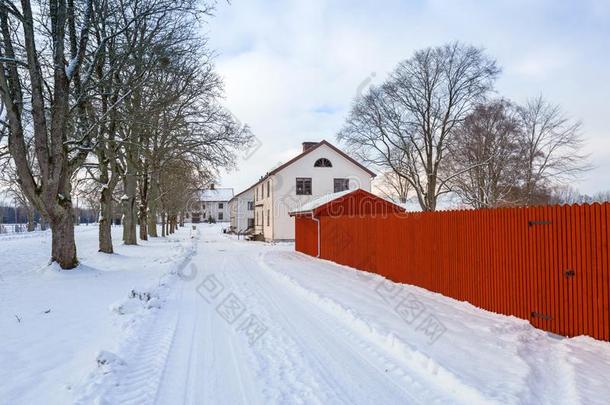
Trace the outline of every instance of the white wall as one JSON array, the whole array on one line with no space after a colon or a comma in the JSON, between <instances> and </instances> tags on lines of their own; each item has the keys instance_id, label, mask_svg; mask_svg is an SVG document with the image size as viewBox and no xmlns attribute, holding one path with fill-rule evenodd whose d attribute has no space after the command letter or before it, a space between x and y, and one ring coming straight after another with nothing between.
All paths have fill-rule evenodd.
<instances>
[{"instance_id":1,"label":"white wall","mask_svg":"<svg viewBox=\"0 0 610 405\"><path fill-rule=\"evenodd\" d=\"M206 201L201 203L202 211L201 218L201 222L206 222L211 214L212 218L218 222L230 222L230 213L228 203L228 201ZM219 208L219 204L223 204L223 208ZM222 219L220 219L219 213L222 213Z\"/></svg>"},{"instance_id":2,"label":"white wall","mask_svg":"<svg viewBox=\"0 0 610 405\"><path fill-rule=\"evenodd\" d=\"M372 179L369 173L345 158L326 145L322 145L316 149L272 176L272 187L271 194L273 198L273 204L269 203L269 208L263 207L265 209L271 209L272 217L274 224L272 234L265 233L265 239L294 239L294 219L287 215L289 211L315 198L334 192L334 178L349 178L349 189L361 188L370 192ZM296 177L312 177L312 195L296 195ZM319 167L314 167L314 162L321 158L328 158L332 164L331 168Z\"/></svg>"},{"instance_id":3,"label":"white wall","mask_svg":"<svg viewBox=\"0 0 610 405\"><path fill-rule=\"evenodd\" d=\"M246 230L248 226L248 219L254 219L254 210L248 210L248 202L254 202L254 189L251 189L244 192L237 197L231 200L229 207L231 222L231 226L238 231Z\"/></svg>"},{"instance_id":4,"label":"white wall","mask_svg":"<svg viewBox=\"0 0 610 405\"><path fill-rule=\"evenodd\" d=\"M256 209L255 208L256 222L257 220L255 228L257 232L262 232L266 240L274 239L273 218L273 204L274 192L273 188L274 176L266 179L256 186L254 193Z\"/></svg>"}]
</instances>

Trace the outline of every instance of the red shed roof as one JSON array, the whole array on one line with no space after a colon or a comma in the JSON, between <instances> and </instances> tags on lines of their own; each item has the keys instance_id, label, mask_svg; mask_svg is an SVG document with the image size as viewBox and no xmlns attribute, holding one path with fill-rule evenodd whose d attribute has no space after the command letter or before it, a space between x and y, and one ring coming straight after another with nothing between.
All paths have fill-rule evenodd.
<instances>
[{"instance_id":1,"label":"red shed roof","mask_svg":"<svg viewBox=\"0 0 610 405\"><path fill-rule=\"evenodd\" d=\"M357 215L370 214L384 214L405 212L404 208L389 201L375 195L362 189L354 189L326 195L313 200L291 211L289 216L304 216L302 215L325 216Z\"/></svg>"}]
</instances>

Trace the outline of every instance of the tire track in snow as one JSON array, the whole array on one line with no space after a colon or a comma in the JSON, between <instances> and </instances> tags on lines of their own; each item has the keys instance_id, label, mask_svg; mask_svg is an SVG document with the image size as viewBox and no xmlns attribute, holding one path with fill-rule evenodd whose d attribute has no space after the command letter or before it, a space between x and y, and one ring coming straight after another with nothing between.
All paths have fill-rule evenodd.
<instances>
[{"instance_id":1,"label":"tire track in snow","mask_svg":"<svg viewBox=\"0 0 610 405\"><path fill-rule=\"evenodd\" d=\"M323 394L322 386L326 384L326 391L332 386L340 386L334 379L332 375L325 375L323 381L309 372L315 367L320 368L320 364L311 364L304 354L302 345L294 339L292 334L286 334L284 329L271 327L270 320L275 319L278 315L269 311L267 299L261 295L259 289L244 288L245 282L244 272L257 271L252 268L253 261L251 256L240 255L236 257L236 268L247 269L243 272L229 271L225 274L230 281L232 286L241 296L246 298L252 312L265 319L270 329L253 347L249 347L250 355L258 366L258 377L263 380L258 383L264 383L262 391L265 396L264 403L303 403L306 399L307 403L320 404L328 403L330 399ZM255 304L253 310L251 304Z\"/></svg>"},{"instance_id":2,"label":"tire track in snow","mask_svg":"<svg viewBox=\"0 0 610 405\"><path fill-rule=\"evenodd\" d=\"M313 362L309 368L315 373L322 376L323 392L334 394L331 398L324 398L323 402L344 403L348 404L377 402L386 403L418 403L422 401L405 389L405 382L415 391L417 385L391 361L374 350L355 335L346 333L346 329L340 329L334 319L330 319L322 313L311 316L313 307L308 307L306 303L280 292L283 286L264 276L265 269L261 267L253 270L251 261L248 270L241 272L240 277L246 277L250 283L256 287L256 292L263 295L263 306L267 308L270 318L277 322L276 329L286 332L295 342L297 347L307 348L307 354L300 353L302 365L304 354ZM433 398L428 393L425 398L429 401ZM351 364L351 368L344 369L345 364ZM345 376L351 374L347 381Z\"/></svg>"},{"instance_id":3,"label":"tire track in snow","mask_svg":"<svg viewBox=\"0 0 610 405\"><path fill-rule=\"evenodd\" d=\"M154 403L158 387L163 375L167 357L175 337L177 317L172 320L169 316L158 317L153 326L149 328L145 336L143 337L133 355L125 359L125 365L112 371L99 381L94 382L84 395L76 401L76 404L83 404L98 403L102 405L109 404L149 404Z\"/></svg>"},{"instance_id":4,"label":"tire track in snow","mask_svg":"<svg viewBox=\"0 0 610 405\"><path fill-rule=\"evenodd\" d=\"M179 283L177 290L171 291L165 301L168 306L158 309L158 314L146 314L151 317L149 322L139 326L138 332L144 335L134 334L128 338L120 354L124 356L124 364L115 367L108 373L97 380L90 381L89 386L85 388L85 392L75 403L80 404L88 404L94 402L101 405L122 404L151 404L156 403L160 386L167 373L168 358L173 348L185 315L184 311L176 311L174 306L183 299L185 284L180 279L172 281ZM180 272L190 263L197 251L197 238L193 238L188 249L181 252L178 263L172 273Z\"/></svg>"},{"instance_id":5,"label":"tire track in snow","mask_svg":"<svg viewBox=\"0 0 610 405\"><path fill-rule=\"evenodd\" d=\"M196 257L192 260L197 266L198 277L185 285L182 299L177 302L177 311L183 314L183 321L178 328L176 342L172 349L166 366L167 372L162 380L156 403L163 404L174 403L178 404L225 403L238 403L249 404L256 395L255 390L250 383L254 379L249 374L247 365L243 361L242 347L246 343L237 341L223 320L214 310L214 305L205 301L198 293L196 289L203 277L211 269L219 273L226 265L226 257L214 255L206 248L201 256Z\"/></svg>"},{"instance_id":6,"label":"tire track in snow","mask_svg":"<svg viewBox=\"0 0 610 405\"><path fill-rule=\"evenodd\" d=\"M365 346L377 348L376 352L381 357L394 364L401 363L395 367L402 370L402 376L418 387L432 387L436 386L440 396L445 396L445 400L450 399L452 403L495 403L493 399L485 397L482 393L471 386L463 382L454 374L438 365L431 359L409 347L405 342L398 341L395 337L381 335L360 319L356 318L354 314L329 298L323 298L313 291L307 289L288 276L276 270L265 261L266 254L262 254L258 259L261 266L265 268L268 274L275 278L280 285L286 286L298 293L306 300L334 319L338 324L342 324L346 334L350 334L365 342ZM396 353L388 351L387 344L389 339L392 339L393 346L397 344L400 350ZM446 388L447 383L450 387L460 387L459 399L455 398L453 393ZM315 262L307 261L304 265L315 271ZM401 356L401 361L390 361L387 356L395 358L397 353ZM423 365L419 367L415 366L414 361ZM354 321L350 323L347 318ZM405 368L410 372L404 372ZM444 391L444 395L439 393Z\"/></svg>"}]
</instances>

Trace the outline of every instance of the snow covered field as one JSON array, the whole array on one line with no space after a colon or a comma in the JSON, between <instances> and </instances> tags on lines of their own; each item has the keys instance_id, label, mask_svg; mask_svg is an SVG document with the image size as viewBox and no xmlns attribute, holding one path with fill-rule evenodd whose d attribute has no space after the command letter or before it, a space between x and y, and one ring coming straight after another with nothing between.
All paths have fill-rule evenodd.
<instances>
[{"instance_id":1,"label":"snow covered field","mask_svg":"<svg viewBox=\"0 0 610 405\"><path fill-rule=\"evenodd\" d=\"M50 240L47 233L0 240L0 404L91 404L199 404L206 403L245 404L294 403L331 404L489 403L606 404L610 395L610 344L585 337L563 339L532 328L526 321L497 315L416 287L391 283L383 278L296 253L291 244L270 244L240 241L222 234L219 226L200 224L194 239L185 227L169 238L150 241L136 247L116 246L117 254L110 257L96 252L96 227L79 227L77 238L82 267L72 272L60 272L47 264Z\"/></svg>"}]
</instances>

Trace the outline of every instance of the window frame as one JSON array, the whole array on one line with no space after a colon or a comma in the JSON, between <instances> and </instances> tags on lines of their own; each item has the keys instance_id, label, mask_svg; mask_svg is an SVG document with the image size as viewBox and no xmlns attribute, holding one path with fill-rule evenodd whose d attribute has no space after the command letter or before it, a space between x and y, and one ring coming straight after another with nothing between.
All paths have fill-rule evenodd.
<instances>
[{"instance_id":1,"label":"window frame","mask_svg":"<svg viewBox=\"0 0 610 405\"><path fill-rule=\"evenodd\" d=\"M349 178L333 178L333 189L335 193L338 192L349 190ZM339 181L344 182L341 184L345 187L339 187L342 189L338 190L337 187Z\"/></svg>"},{"instance_id":2,"label":"window frame","mask_svg":"<svg viewBox=\"0 0 610 405\"><path fill-rule=\"evenodd\" d=\"M313 186L311 177L296 177L295 182L295 191L296 195L312 195L312 190ZM298 183L301 182L301 184ZM308 183L308 188L307 186Z\"/></svg>"},{"instance_id":3,"label":"window frame","mask_svg":"<svg viewBox=\"0 0 610 405\"><path fill-rule=\"evenodd\" d=\"M327 158L323 157L318 159L314 162L314 167L319 168L331 168L333 167L332 162Z\"/></svg>"}]
</instances>

